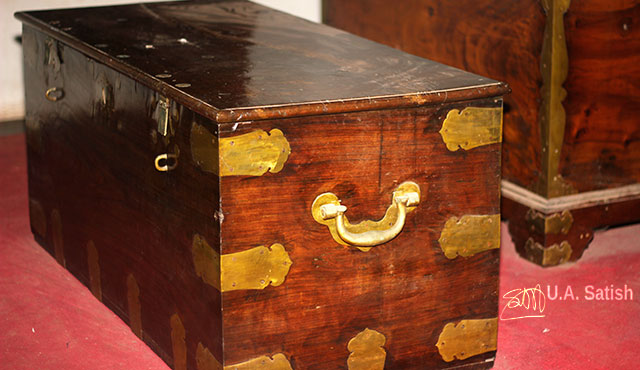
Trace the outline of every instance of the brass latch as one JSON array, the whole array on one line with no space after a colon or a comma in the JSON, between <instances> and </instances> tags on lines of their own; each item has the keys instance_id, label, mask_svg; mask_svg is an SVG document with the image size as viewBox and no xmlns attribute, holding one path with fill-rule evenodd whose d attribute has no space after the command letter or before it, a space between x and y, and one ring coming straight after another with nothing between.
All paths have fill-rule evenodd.
<instances>
[{"instance_id":1,"label":"brass latch","mask_svg":"<svg viewBox=\"0 0 640 370\"><path fill-rule=\"evenodd\" d=\"M163 136L167 136L169 132L170 116L170 111L171 103L168 98L162 98L158 100L158 101L153 115L157 123L157 131Z\"/></svg>"}]
</instances>

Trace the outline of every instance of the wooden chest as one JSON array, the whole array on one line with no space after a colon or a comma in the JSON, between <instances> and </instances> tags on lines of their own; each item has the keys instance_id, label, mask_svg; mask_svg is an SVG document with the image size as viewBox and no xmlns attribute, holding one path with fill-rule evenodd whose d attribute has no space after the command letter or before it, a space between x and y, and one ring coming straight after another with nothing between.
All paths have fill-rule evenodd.
<instances>
[{"instance_id":1,"label":"wooden chest","mask_svg":"<svg viewBox=\"0 0 640 370\"><path fill-rule=\"evenodd\" d=\"M183 2L17 13L25 25L23 35L27 96L27 132L31 226L36 239L175 369L416 369L470 366L489 368L495 357L498 301L500 152L502 99L507 85L397 51L322 25L306 22L247 1Z\"/></svg>"},{"instance_id":2,"label":"wooden chest","mask_svg":"<svg viewBox=\"0 0 640 370\"><path fill-rule=\"evenodd\" d=\"M350 1L324 0L324 20L329 24L424 57L507 82L514 91L505 98L503 174L503 215L509 219L509 227L520 254L541 265L548 266L578 259L593 237L593 228L640 221L640 26L640 1L575 0L467 1L415 0L399 2L380 0L356 0Z\"/></svg>"}]
</instances>

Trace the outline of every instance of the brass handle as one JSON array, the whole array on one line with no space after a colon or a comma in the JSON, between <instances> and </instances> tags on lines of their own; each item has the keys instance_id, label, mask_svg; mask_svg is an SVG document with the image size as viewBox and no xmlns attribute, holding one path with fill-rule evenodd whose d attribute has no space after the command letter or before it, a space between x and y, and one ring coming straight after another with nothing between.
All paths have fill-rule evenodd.
<instances>
[{"instance_id":1,"label":"brass handle","mask_svg":"<svg viewBox=\"0 0 640 370\"><path fill-rule=\"evenodd\" d=\"M316 221L328 227L334 239L341 244L355 246L364 251L368 251L372 247L385 243L395 238L402 231L405 224L407 213L413 210L420 203L420 188L415 182L406 182L397 187L392 196L392 203L388 208L384 217L379 221L366 221L356 224L350 224L345 215L347 208L341 204L337 196L332 193L325 193L318 196L312 206L312 215Z\"/></svg>"},{"instance_id":2,"label":"brass handle","mask_svg":"<svg viewBox=\"0 0 640 370\"><path fill-rule=\"evenodd\" d=\"M64 96L64 90L61 88L55 87L53 87L46 90L45 95L46 99L50 101L55 102L63 98Z\"/></svg>"},{"instance_id":3,"label":"brass handle","mask_svg":"<svg viewBox=\"0 0 640 370\"><path fill-rule=\"evenodd\" d=\"M176 168L178 164L178 157L176 154L172 154L164 153L166 154L161 154L156 157L154 162L156 170L161 172L165 172L170 171Z\"/></svg>"}]
</instances>

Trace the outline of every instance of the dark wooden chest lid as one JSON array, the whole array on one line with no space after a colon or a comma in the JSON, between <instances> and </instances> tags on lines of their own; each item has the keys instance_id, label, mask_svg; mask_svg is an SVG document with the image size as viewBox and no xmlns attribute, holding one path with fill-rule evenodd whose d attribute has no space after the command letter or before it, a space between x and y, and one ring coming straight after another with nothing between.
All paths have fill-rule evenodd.
<instances>
[{"instance_id":1,"label":"dark wooden chest lid","mask_svg":"<svg viewBox=\"0 0 640 370\"><path fill-rule=\"evenodd\" d=\"M504 84L396 50L326 26L306 21L250 2L221 0L212 2L175 2L43 11L20 12L15 15L20 20L205 116L220 122L227 122L398 107L406 107L501 95L509 90Z\"/></svg>"}]
</instances>

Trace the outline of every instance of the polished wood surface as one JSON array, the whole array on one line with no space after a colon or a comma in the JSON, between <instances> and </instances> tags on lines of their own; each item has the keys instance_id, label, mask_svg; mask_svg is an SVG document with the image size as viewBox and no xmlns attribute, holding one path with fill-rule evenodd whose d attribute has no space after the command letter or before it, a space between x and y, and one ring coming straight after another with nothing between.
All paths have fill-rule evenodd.
<instances>
[{"instance_id":1,"label":"polished wood surface","mask_svg":"<svg viewBox=\"0 0 640 370\"><path fill-rule=\"evenodd\" d=\"M640 26L640 0L613 1L573 1L565 19L570 68L565 85L567 96L564 104L568 123L563 145L560 166L561 173L579 192L616 187L640 182ZM640 221L640 210L637 217Z\"/></svg>"},{"instance_id":2,"label":"polished wood surface","mask_svg":"<svg viewBox=\"0 0 640 370\"><path fill-rule=\"evenodd\" d=\"M558 148L543 130L540 121L542 79L541 74L543 36L548 16L539 0L511 1L467 1L413 0L398 2L379 0L323 0L323 18L328 24L417 55L507 82L513 91L505 97L504 132L502 174L507 181L551 199L542 185L547 181L554 181L556 174L548 174L542 164L545 150L558 150L560 154L558 172L567 192L581 193L616 188L640 183L640 27L640 0L609 1L601 0L571 1L563 20L568 59L568 75L563 84L567 97L561 102L565 113L553 120L552 125L564 125L564 136ZM624 210L627 216L586 207L581 212L587 214L578 218L569 238L574 250L572 260L579 257L590 239L578 238L595 227L640 221L640 211L635 200L612 203L612 209ZM529 208L510 206L503 209L503 216L508 217L516 246L521 249L530 237L546 247L556 244L556 236L528 234L529 224L524 220Z\"/></svg>"},{"instance_id":3,"label":"polished wood surface","mask_svg":"<svg viewBox=\"0 0 640 370\"><path fill-rule=\"evenodd\" d=\"M246 1L218 1L214 2L179 2L131 5L127 6L17 13L19 19L160 92L202 115L218 121L235 121L404 106L415 106L428 102L454 101L468 99L470 88L474 89L473 96L493 96L506 92L505 86L495 81L397 51L332 28L313 23ZM290 105L299 106L292 113Z\"/></svg>"},{"instance_id":4,"label":"polished wood surface","mask_svg":"<svg viewBox=\"0 0 640 370\"><path fill-rule=\"evenodd\" d=\"M541 169L541 153L542 147L538 121L541 83L540 59L545 18L544 11L537 0L506 1L481 1L467 0L451 2L436 0L409 0L392 2L385 0L323 0L323 21L330 25L407 52L508 83L512 90L505 98L502 171L503 177L526 188L536 181Z\"/></svg>"},{"instance_id":5,"label":"polished wood surface","mask_svg":"<svg viewBox=\"0 0 640 370\"><path fill-rule=\"evenodd\" d=\"M260 77L252 68L266 59L276 67L266 86L286 77L278 73L278 58L285 44L261 43L262 61L236 36L213 32L203 25L206 13L213 28L216 13L236 2L217 4L167 4L125 7L122 13L100 8L101 14L138 14L140 21L173 8L178 18L189 12L194 24L163 23L168 30L179 30L194 44L196 28L204 39L202 47L220 38L228 40L229 56L219 51L218 71L190 69L191 54L172 55L165 60L144 59L148 64L184 62L184 73L195 78L194 96L158 80L131 66L143 62L143 50L128 49L130 64L87 57L85 44L71 39L63 21L47 31L34 17L53 20L65 13L70 20L81 11L22 14L29 22L23 33L27 95L27 133L31 222L37 240L135 330L169 364L178 369L196 369L198 348L207 348L218 362L229 365L282 352L294 369L347 369L348 341L368 327L385 335L386 369L416 369L453 367L490 368L496 351L445 363L435 346L444 325L466 319L497 318L499 249L491 249L469 257L446 258L437 241L447 220L465 215L492 215L499 214L500 142L467 150L449 151L439 132L449 111L469 107L501 108L505 86L465 73L383 48L372 51L376 65L397 66L396 73L373 78L367 64L356 59L336 62L346 70L325 69L337 45L330 45L302 59L281 60L309 72L304 76L291 73L280 91L284 100L291 86L310 86L311 95L297 94L296 104L279 106L276 119L249 105L277 97L275 92L258 93ZM192 153L192 126L200 125L215 138L227 138L257 130L281 129L292 149L282 171L258 176L220 176L201 170ZM310 206L319 193L334 191L348 208L350 222L380 219L390 203L392 190L404 180L418 183L422 191L421 204L409 214L403 231L396 239L365 252L335 243L326 227L313 220ZM219 291L196 275L191 245L198 234L216 251L226 255L262 245L282 244L293 262L283 284L259 290ZM353 47L347 54L374 45L343 33L265 10L266 14L284 20L283 27L308 26L310 30L298 34L317 41L328 42L325 33L337 33ZM174 100L167 137L159 133L155 104L166 95ZM306 99L324 92L344 100L325 103L337 109L318 112L308 109ZM153 160L162 153L178 154L177 168L159 173ZM235 108L211 107L205 94L217 94L226 81L233 93L221 99ZM229 15L237 32L244 27L241 9L251 13L259 8L245 3ZM399 99L373 97L380 78L387 82L378 91L402 91ZM55 86L65 93L56 101L46 100L45 92ZM336 73L355 85L331 85ZM249 120L237 111L260 115L258 121ZM217 140L212 140L210 151L217 156ZM447 86L459 86L458 91L442 92ZM109 37L88 32L85 37ZM411 85L413 73L422 74ZM54 33L64 41L53 42ZM369 103L358 105L364 95ZM403 69L410 61L415 68Z\"/></svg>"},{"instance_id":6,"label":"polished wood surface","mask_svg":"<svg viewBox=\"0 0 640 370\"><path fill-rule=\"evenodd\" d=\"M386 335L388 357L385 369L446 368L435 346L439 334L446 323L466 318L496 318L497 297L498 250L486 251L469 258L446 259L437 241L445 223L451 216L499 214L499 152L496 144L465 151L449 152L437 132L448 110L470 105L466 103L433 108L381 111L261 122L234 132L222 130L221 135L233 135L259 128L266 130L280 128L290 140L292 155L281 172L257 178L226 177L221 180L222 207L225 217L221 236L223 253L237 252L253 246L280 243L289 251L293 264L283 286L262 291L236 291L225 293L223 303L226 359L232 364L256 353L273 353L283 350L294 355L296 366L306 369L329 369L344 361L347 341L367 327ZM347 215L352 222L380 219L389 205L391 192L403 181L416 181L423 193L421 204L409 215L403 231L395 240L365 252L336 244L325 226L317 223L311 216L311 205L316 196L326 192L334 192L348 208ZM480 355L455 364L482 362L493 355ZM472 105L496 106L493 101L480 101Z\"/></svg>"},{"instance_id":7,"label":"polished wood surface","mask_svg":"<svg viewBox=\"0 0 640 370\"><path fill-rule=\"evenodd\" d=\"M186 343L195 353L196 336L220 359L222 352L221 294L192 273L182 273L193 265L190 247L194 231L211 240L219 239L219 224L212 222L211 216L218 210L218 178L204 177L194 166L181 166L177 173L155 171L154 158L178 146L186 150L189 146L189 131L192 121L210 122L188 110L182 109L177 136L166 144L157 133L157 122L151 117L157 93L69 48L64 48L60 55L64 62L57 73L53 66L43 64L46 36L26 27L23 32L25 54L29 188L32 228L37 240L56 256L56 234L61 242L59 261L85 284L89 285L87 245L91 240L97 250L101 279L102 301L129 324L127 277L132 273L139 287L142 318L142 338L164 360L171 365L172 351L169 316L178 312L190 333ZM97 82L104 78L114 85L114 104L106 110L101 103L101 88ZM65 97L57 102L48 101L44 96L48 83L64 83ZM60 227L53 220L54 209L60 216ZM46 227L38 229L40 214Z\"/></svg>"}]
</instances>

